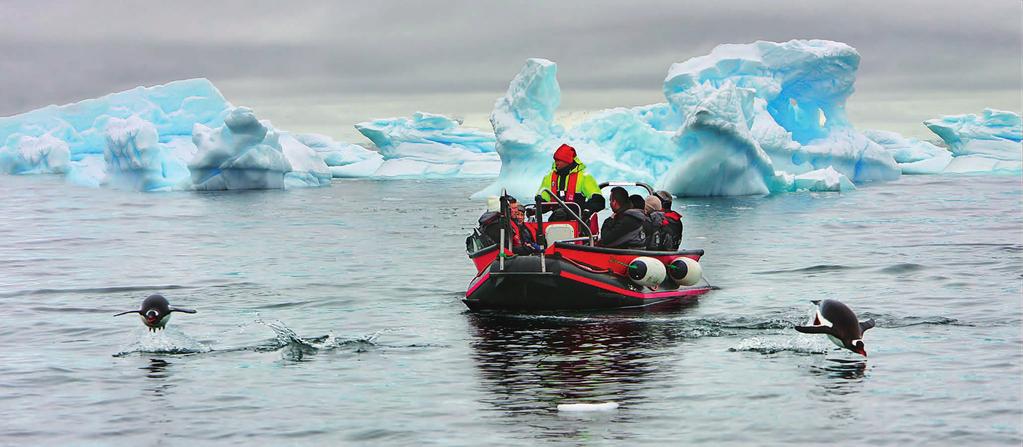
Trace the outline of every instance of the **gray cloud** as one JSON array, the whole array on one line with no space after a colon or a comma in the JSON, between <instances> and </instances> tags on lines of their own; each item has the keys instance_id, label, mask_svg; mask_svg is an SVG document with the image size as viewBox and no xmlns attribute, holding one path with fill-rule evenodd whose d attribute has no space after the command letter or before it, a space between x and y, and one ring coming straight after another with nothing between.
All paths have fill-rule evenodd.
<instances>
[{"instance_id":1,"label":"gray cloud","mask_svg":"<svg viewBox=\"0 0 1023 447\"><path fill-rule=\"evenodd\" d=\"M498 96L527 57L544 57L557 61L567 106L603 104L621 94L600 96L604 90L651 91L645 98L656 98L669 64L709 52L716 44L799 38L822 38L847 42L862 53L857 99L927 96L973 97L971 113L988 104L1019 109L1021 69L1021 4L1013 1L976 2L852 2L845 4L802 1L636 2L580 1L552 2L326 2L202 1L154 2L0 2L0 86L0 117L53 103L65 103L142 85L151 85L188 77L210 77L235 104L290 102L321 105L336 98L335 107L409 111L425 107L410 103L389 108L380 106L416 94ZM474 110L454 110L459 113L486 113L488 109L474 101ZM301 126L301 116L293 116L293 124ZM364 103L343 102L360 97ZM1015 91L1015 100L1004 98Z\"/></svg>"}]
</instances>

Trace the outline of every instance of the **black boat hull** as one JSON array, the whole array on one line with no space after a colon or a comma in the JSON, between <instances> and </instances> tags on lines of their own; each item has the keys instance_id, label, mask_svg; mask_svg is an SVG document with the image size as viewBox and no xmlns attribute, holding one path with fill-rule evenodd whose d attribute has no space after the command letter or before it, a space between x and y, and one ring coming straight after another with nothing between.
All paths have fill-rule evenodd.
<instances>
[{"instance_id":1,"label":"black boat hull","mask_svg":"<svg viewBox=\"0 0 1023 447\"><path fill-rule=\"evenodd\" d=\"M710 290L710 286L678 287L668 279L655 291L636 286L627 279L606 271L598 271L558 257L549 256L544 259L545 271L541 271L539 256L517 256L505 259L503 270L500 259L495 260L470 283L464 302L472 310L496 309L509 310L584 310L629 308L674 305L695 300L700 295Z\"/></svg>"}]
</instances>

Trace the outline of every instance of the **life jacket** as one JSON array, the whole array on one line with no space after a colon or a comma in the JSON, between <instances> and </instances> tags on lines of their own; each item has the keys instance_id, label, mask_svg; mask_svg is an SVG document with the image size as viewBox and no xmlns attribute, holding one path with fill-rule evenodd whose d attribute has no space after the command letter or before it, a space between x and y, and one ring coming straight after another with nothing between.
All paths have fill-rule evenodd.
<instances>
[{"instance_id":1,"label":"life jacket","mask_svg":"<svg viewBox=\"0 0 1023 447\"><path fill-rule=\"evenodd\" d=\"M509 221L512 235L511 242L511 247L514 247L522 245L520 234L520 228L518 224L513 221Z\"/></svg>"},{"instance_id":2,"label":"life jacket","mask_svg":"<svg viewBox=\"0 0 1023 447\"><path fill-rule=\"evenodd\" d=\"M551 178L551 183L550 190L556 193L563 201L570 202L574 201L576 193L576 186L579 175L577 171L573 171L568 174L565 189L559 189L559 180L565 177L559 175L556 169L552 171Z\"/></svg>"}]
</instances>

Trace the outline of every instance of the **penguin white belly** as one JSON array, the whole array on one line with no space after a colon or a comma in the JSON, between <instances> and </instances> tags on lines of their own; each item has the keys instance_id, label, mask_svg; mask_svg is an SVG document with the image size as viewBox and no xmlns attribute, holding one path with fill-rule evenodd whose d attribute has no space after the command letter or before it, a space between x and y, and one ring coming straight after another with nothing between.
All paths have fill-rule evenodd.
<instances>
[{"instance_id":1,"label":"penguin white belly","mask_svg":"<svg viewBox=\"0 0 1023 447\"><path fill-rule=\"evenodd\" d=\"M829 339L837 346L842 349L844 346L841 340L830 334L826 334Z\"/></svg>"}]
</instances>

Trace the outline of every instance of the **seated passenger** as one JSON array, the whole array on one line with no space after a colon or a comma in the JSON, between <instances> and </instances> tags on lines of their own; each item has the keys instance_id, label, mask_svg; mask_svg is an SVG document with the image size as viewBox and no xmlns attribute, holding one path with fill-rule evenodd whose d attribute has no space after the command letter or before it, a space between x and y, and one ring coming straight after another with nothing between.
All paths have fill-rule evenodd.
<instances>
[{"instance_id":1,"label":"seated passenger","mask_svg":"<svg viewBox=\"0 0 1023 447\"><path fill-rule=\"evenodd\" d=\"M645 207L645 202L642 196L638 194L634 194L628 197L631 205L631 208L643 211Z\"/></svg>"},{"instance_id":2,"label":"seated passenger","mask_svg":"<svg viewBox=\"0 0 1023 447\"><path fill-rule=\"evenodd\" d=\"M616 187L611 190L611 208L614 214L606 219L601 228L599 246L613 248L645 248L646 239L643 228L646 217L641 210L632 208L628 193L623 187Z\"/></svg>"},{"instance_id":3,"label":"seated passenger","mask_svg":"<svg viewBox=\"0 0 1023 447\"><path fill-rule=\"evenodd\" d=\"M665 218L668 220L666 231L667 235L662 242L662 248L667 251L677 251L681 243L683 230L682 217L678 212L672 210L672 195L666 191L659 191L654 194L660 199Z\"/></svg>"},{"instance_id":4,"label":"seated passenger","mask_svg":"<svg viewBox=\"0 0 1023 447\"><path fill-rule=\"evenodd\" d=\"M509 196L507 200L510 213L508 222L510 226L505 229L505 246L511 249L514 254L528 254L536 252L540 249L529 229L524 225L524 213L523 206L519 204L515 198ZM479 220L481 233L487 236L490 241L495 244L499 243L501 230L503 225L501 212L486 212Z\"/></svg>"},{"instance_id":5,"label":"seated passenger","mask_svg":"<svg viewBox=\"0 0 1023 447\"><path fill-rule=\"evenodd\" d=\"M663 211L661 211L661 202L658 197L651 195L646 198L644 202L644 214L648 217L644 224L644 232L646 235L646 242L645 249L654 251L662 251L669 250L664 242L667 237L667 229L668 221Z\"/></svg>"}]
</instances>

